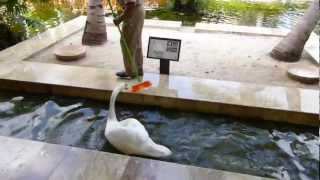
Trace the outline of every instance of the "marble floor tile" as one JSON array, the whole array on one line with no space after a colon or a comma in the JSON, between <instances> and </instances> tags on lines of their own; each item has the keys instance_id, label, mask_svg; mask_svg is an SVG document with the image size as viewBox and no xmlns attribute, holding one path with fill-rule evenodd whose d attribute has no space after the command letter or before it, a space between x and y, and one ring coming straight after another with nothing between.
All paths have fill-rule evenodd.
<instances>
[{"instance_id":1,"label":"marble floor tile","mask_svg":"<svg viewBox=\"0 0 320 180\"><path fill-rule=\"evenodd\" d=\"M66 146L57 146L49 144L32 141L24 140L10 139L6 141L4 137L1 137L0 140L1 144L0 157L5 157L3 162L0 165L1 170L0 173L0 179L13 180L38 180L47 179L53 171L69 153L71 148ZM4 147L2 143L4 140Z\"/></svg>"},{"instance_id":2,"label":"marble floor tile","mask_svg":"<svg viewBox=\"0 0 320 180\"><path fill-rule=\"evenodd\" d=\"M50 144L39 142L12 138L0 136L0 155L1 159L0 164L0 179L3 180L200 180L261 180L268 179L249 175L218 170L195 167L142 158L109 153L59 145Z\"/></svg>"},{"instance_id":3,"label":"marble floor tile","mask_svg":"<svg viewBox=\"0 0 320 180\"><path fill-rule=\"evenodd\" d=\"M129 160L129 156L124 156L108 153L104 153L95 151L91 151L77 148L72 148L69 155L63 159L63 160L60 164L49 177L50 180L109 180L107 179L114 180L120 180L124 171Z\"/></svg>"}]
</instances>

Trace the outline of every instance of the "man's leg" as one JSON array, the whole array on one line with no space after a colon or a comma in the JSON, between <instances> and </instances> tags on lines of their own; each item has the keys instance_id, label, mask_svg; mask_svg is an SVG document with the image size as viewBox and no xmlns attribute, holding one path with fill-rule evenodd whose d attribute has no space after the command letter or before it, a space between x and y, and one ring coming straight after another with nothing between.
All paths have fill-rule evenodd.
<instances>
[{"instance_id":1,"label":"man's leg","mask_svg":"<svg viewBox=\"0 0 320 180\"><path fill-rule=\"evenodd\" d=\"M142 47L139 47L136 52L136 62L138 67L138 71L139 75L143 75L143 56ZM140 44L139 46L141 46L141 41Z\"/></svg>"},{"instance_id":2,"label":"man's leg","mask_svg":"<svg viewBox=\"0 0 320 180\"><path fill-rule=\"evenodd\" d=\"M131 67L129 61L129 56L122 39L120 41L122 53L123 59L125 70L125 71L127 74L128 75L132 75ZM127 38L126 38L123 40L127 40ZM123 38L122 36L121 38ZM128 46L128 43L127 44Z\"/></svg>"},{"instance_id":3,"label":"man's leg","mask_svg":"<svg viewBox=\"0 0 320 180\"><path fill-rule=\"evenodd\" d=\"M141 37L144 20L144 11L143 6L139 7L136 7L135 12L132 17L132 18L128 19L123 22L122 30L125 37L125 39L130 50L133 56L134 60L137 65L138 70L137 68L139 74L143 75L143 57L142 46ZM132 76L134 76L134 71L132 66L129 61L129 58L127 52L123 43L121 41L121 45L122 51L124 64L127 75Z\"/></svg>"},{"instance_id":4,"label":"man's leg","mask_svg":"<svg viewBox=\"0 0 320 180\"><path fill-rule=\"evenodd\" d=\"M122 25L122 30L124 37L121 37L120 43L122 52L123 60L125 71L118 72L116 75L122 78L129 78L134 76L134 73L131 65L129 60L129 56L128 52L124 43L125 40L126 42L127 47L128 45L129 50L132 54L135 53L134 47L132 47L133 37L132 28L133 30L132 22L131 24L130 19L127 19L126 21L125 19ZM133 58L135 58L134 55Z\"/></svg>"},{"instance_id":5,"label":"man's leg","mask_svg":"<svg viewBox=\"0 0 320 180\"><path fill-rule=\"evenodd\" d=\"M138 67L138 71L139 75L143 75L143 58L142 41L142 32L144 24L144 20L145 14L143 6L140 6L136 9L138 9L137 16L137 22L136 20L137 30L136 35L135 37L137 41L137 46L135 59Z\"/></svg>"}]
</instances>

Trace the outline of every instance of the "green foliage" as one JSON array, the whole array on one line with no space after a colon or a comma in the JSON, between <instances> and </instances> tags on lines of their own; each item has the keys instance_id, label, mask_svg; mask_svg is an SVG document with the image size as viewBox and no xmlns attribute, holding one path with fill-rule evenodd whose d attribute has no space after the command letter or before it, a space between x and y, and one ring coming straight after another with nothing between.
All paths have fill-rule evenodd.
<instances>
[{"instance_id":1,"label":"green foliage","mask_svg":"<svg viewBox=\"0 0 320 180\"><path fill-rule=\"evenodd\" d=\"M1 1L0 2L0 8L4 8L6 10L3 12L7 14L5 15L10 15L14 16L15 15L19 15L23 13L27 10L27 6L26 1L20 0L3 0Z\"/></svg>"},{"instance_id":2,"label":"green foliage","mask_svg":"<svg viewBox=\"0 0 320 180\"><path fill-rule=\"evenodd\" d=\"M303 1L299 2L293 1L273 1L267 2L244 0L170 0L166 7L149 12L147 12L147 18L157 18L165 20L176 20L181 21L185 24L192 25L197 22L220 23L227 23L251 26L255 26L260 23L263 23L263 26L272 27L278 27L279 23L287 27L286 22L295 21L294 19L290 20L297 14L302 14L309 5L308 1ZM281 18L281 14L286 14L292 12L293 12L293 16L289 15ZM284 20L288 17L288 21ZM291 28L291 24L287 25Z\"/></svg>"},{"instance_id":3,"label":"green foliage","mask_svg":"<svg viewBox=\"0 0 320 180\"><path fill-rule=\"evenodd\" d=\"M28 3L44 3L49 1L51 0L27 0L29 1L21 0L1 0L0 3L0 8L4 8L5 10L6 15L17 16L17 15L21 15L26 12L28 8L27 7Z\"/></svg>"},{"instance_id":4,"label":"green foliage","mask_svg":"<svg viewBox=\"0 0 320 180\"><path fill-rule=\"evenodd\" d=\"M78 14L72 12L72 10L55 4L56 1L52 0L0 0L0 24L2 27L3 31L0 31L0 50L7 47L26 39L46 30L47 29L56 26L61 23L78 16Z\"/></svg>"},{"instance_id":5,"label":"green foliage","mask_svg":"<svg viewBox=\"0 0 320 180\"><path fill-rule=\"evenodd\" d=\"M287 9L287 8L283 3L276 1L268 3L258 2L254 2L239 0L231 0L227 1L219 0L210 0L208 4L208 11L216 12L217 11L221 11L228 14L236 15L240 15L244 13L249 11L254 12L260 12L264 13L264 12L273 14L276 13L280 13Z\"/></svg>"},{"instance_id":6,"label":"green foliage","mask_svg":"<svg viewBox=\"0 0 320 180\"><path fill-rule=\"evenodd\" d=\"M26 32L28 36L32 36L49 28L53 27L66 20L74 18L77 14L72 13L70 9L68 9L54 5L54 0L26 0L28 1L20 0L0 0L0 23L5 24L9 27L12 32Z\"/></svg>"},{"instance_id":7,"label":"green foliage","mask_svg":"<svg viewBox=\"0 0 320 180\"><path fill-rule=\"evenodd\" d=\"M191 25L197 22L202 21L212 22L219 23L226 23L226 21L233 21L237 18L243 22L236 22L244 25L255 25L258 17L270 18L270 27L275 27L278 21L279 20L275 18L278 17L283 13L289 11L296 11L307 8L308 4L307 2L301 3L294 3L290 2L284 3L281 1L259 2L252 1L246 0L173 0L168 2L167 11L163 10L159 10L153 11L147 14L147 17L159 17L160 19L175 20L179 20L187 23Z\"/></svg>"},{"instance_id":8,"label":"green foliage","mask_svg":"<svg viewBox=\"0 0 320 180\"><path fill-rule=\"evenodd\" d=\"M290 8L297 8L292 6L291 2L286 4L276 1L267 3L259 2L255 2L243 0L174 0L169 2L167 8L158 9L153 11L147 12L147 18L158 18L164 20L173 20L182 21L184 25L193 25L197 22L205 20L218 23L222 20L228 19L228 17L239 17L239 19L245 19L245 16L252 17L257 17L263 14L266 16L275 16L279 15ZM246 20L250 22L250 19Z\"/></svg>"},{"instance_id":9,"label":"green foliage","mask_svg":"<svg viewBox=\"0 0 320 180\"><path fill-rule=\"evenodd\" d=\"M169 3L170 9L171 9L178 12L191 13L202 13L203 10L205 10L207 5L210 0L174 0Z\"/></svg>"},{"instance_id":10,"label":"green foliage","mask_svg":"<svg viewBox=\"0 0 320 180\"><path fill-rule=\"evenodd\" d=\"M58 8L54 7L54 5L50 3L43 3L39 2L37 3L33 3L32 9L34 9L32 11L28 11L24 16L26 19L28 27L29 32L31 36L47 29L55 26L59 24L61 19L63 15L61 13Z\"/></svg>"}]
</instances>

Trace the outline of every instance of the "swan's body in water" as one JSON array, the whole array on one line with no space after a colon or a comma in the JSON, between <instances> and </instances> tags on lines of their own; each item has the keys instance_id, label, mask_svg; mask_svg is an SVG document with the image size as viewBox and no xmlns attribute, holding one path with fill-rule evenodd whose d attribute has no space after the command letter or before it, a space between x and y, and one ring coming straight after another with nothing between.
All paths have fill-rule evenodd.
<instances>
[{"instance_id":1,"label":"swan's body in water","mask_svg":"<svg viewBox=\"0 0 320 180\"><path fill-rule=\"evenodd\" d=\"M154 157L163 157L171 155L171 151L167 147L157 144L150 138L148 133L145 128L138 120L131 118L122 121L118 121L115 112L115 102L117 97L121 90L125 89L125 84L121 84L114 89L111 96L110 103L108 118L105 130L105 135L109 142L117 149L122 152L126 154L139 155Z\"/></svg>"}]
</instances>

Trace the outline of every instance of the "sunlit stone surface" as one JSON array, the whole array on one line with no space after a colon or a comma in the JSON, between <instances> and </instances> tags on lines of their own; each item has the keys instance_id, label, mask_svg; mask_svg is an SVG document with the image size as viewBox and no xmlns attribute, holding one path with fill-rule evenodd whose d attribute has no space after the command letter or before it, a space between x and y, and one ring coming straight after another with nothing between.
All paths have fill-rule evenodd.
<instances>
[{"instance_id":1,"label":"sunlit stone surface","mask_svg":"<svg viewBox=\"0 0 320 180\"><path fill-rule=\"evenodd\" d=\"M70 180L92 179L99 180L104 180L108 179L117 180L124 180L128 179L135 180L147 179L160 180L189 180L193 179L210 180L216 179L223 180L231 179L254 180L258 180L269 179L259 177L224 171L187 166L170 163L139 158L94 151L87 150L59 145L55 145L32 141L4 137L0 136L1 147L0 152L1 159L0 164L0 179L6 179L17 180L22 179L27 180L42 179L59 180L63 179Z\"/></svg>"}]
</instances>

